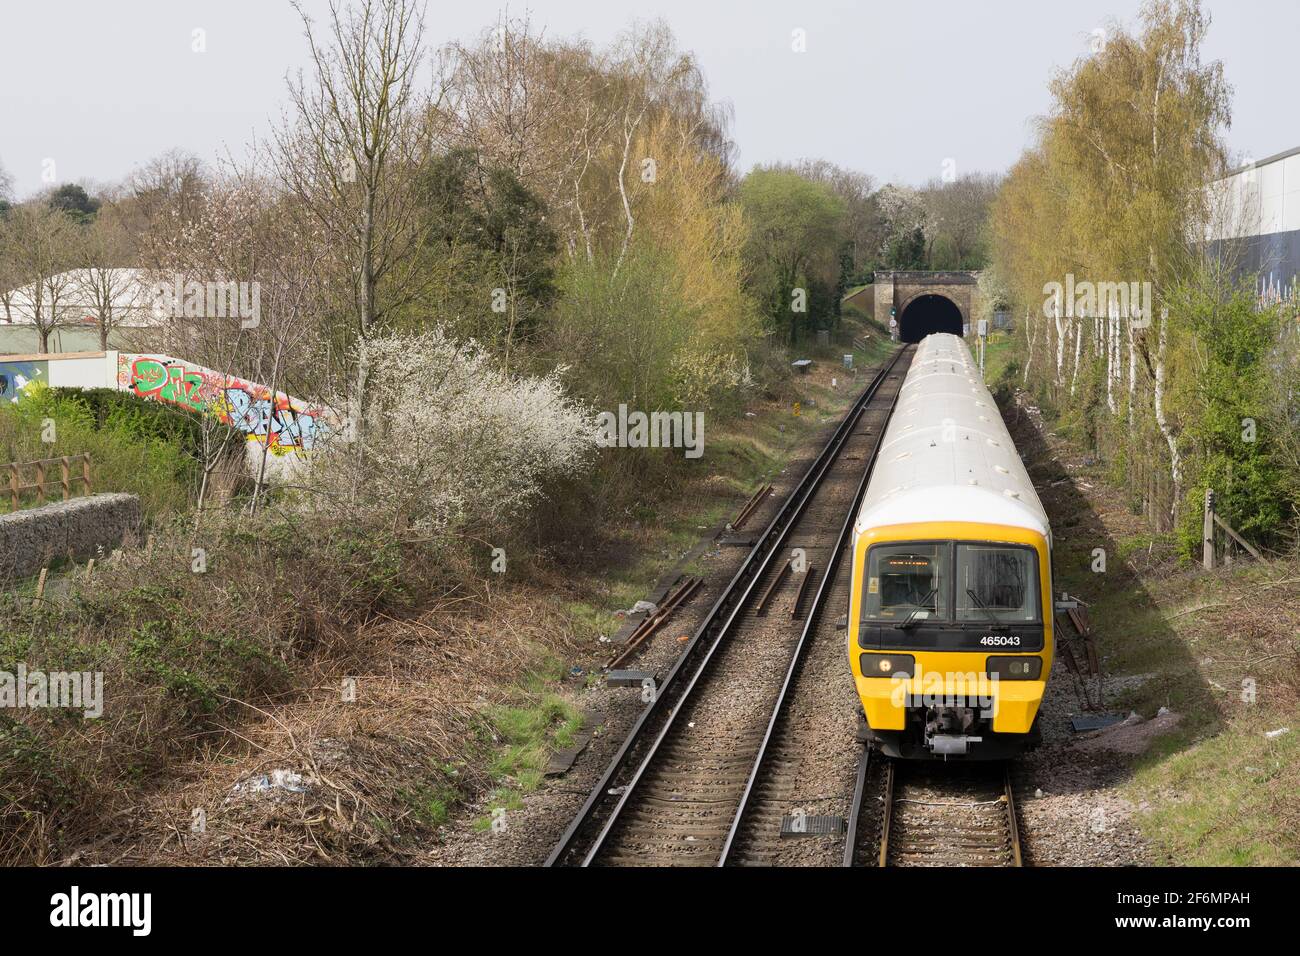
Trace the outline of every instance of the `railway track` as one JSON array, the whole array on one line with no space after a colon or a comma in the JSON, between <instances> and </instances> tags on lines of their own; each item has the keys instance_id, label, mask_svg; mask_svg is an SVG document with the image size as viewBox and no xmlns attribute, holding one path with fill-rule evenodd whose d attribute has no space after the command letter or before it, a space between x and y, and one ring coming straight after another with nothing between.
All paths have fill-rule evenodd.
<instances>
[{"instance_id":1,"label":"railway track","mask_svg":"<svg viewBox=\"0 0 1300 956\"><path fill-rule=\"evenodd\" d=\"M845 846L843 866L980 866L1019 867L1023 863L1010 763L902 761L885 758L870 748L862 749Z\"/></svg>"},{"instance_id":2,"label":"railway track","mask_svg":"<svg viewBox=\"0 0 1300 956\"><path fill-rule=\"evenodd\" d=\"M745 845L753 810L761 801L769 775L781 773L781 721L807 647L839 578L840 562L885 424L896 402L913 349L901 347L876 375L768 525L638 719L601 778L547 860L547 865L719 865Z\"/></svg>"}]
</instances>

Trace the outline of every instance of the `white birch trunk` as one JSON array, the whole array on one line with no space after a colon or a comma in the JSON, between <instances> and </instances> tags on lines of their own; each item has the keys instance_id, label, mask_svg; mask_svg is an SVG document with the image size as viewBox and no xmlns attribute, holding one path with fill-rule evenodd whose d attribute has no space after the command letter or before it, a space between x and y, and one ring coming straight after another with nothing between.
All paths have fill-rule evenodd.
<instances>
[{"instance_id":1,"label":"white birch trunk","mask_svg":"<svg viewBox=\"0 0 1300 956\"><path fill-rule=\"evenodd\" d=\"M1035 337L1034 333L1035 325L1031 318L1031 312L1027 307L1025 316L1027 343L1027 359L1023 372L1022 381L1027 384L1034 357L1034 343Z\"/></svg>"},{"instance_id":2,"label":"white birch trunk","mask_svg":"<svg viewBox=\"0 0 1300 956\"><path fill-rule=\"evenodd\" d=\"M1173 503L1171 509L1171 517L1176 523L1181 495L1182 467L1177 442L1166 416L1163 402L1166 378L1167 332L1168 323L1166 312L1162 311L1159 328L1154 380L1154 412L1157 424L1169 448L1171 457L1170 467L1174 490Z\"/></svg>"},{"instance_id":3,"label":"white birch trunk","mask_svg":"<svg viewBox=\"0 0 1300 956\"><path fill-rule=\"evenodd\" d=\"M1082 347L1083 333L1083 322L1080 318L1076 324L1075 331L1075 345L1073 367L1071 378L1070 393L1072 397L1075 394L1079 370Z\"/></svg>"},{"instance_id":4,"label":"white birch trunk","mask_svg":"<svg viewBox=\"0 0 1300 956\"><path fill-rule=\"evenodd\" d=\"M1064 385L1064 353L1067 330L1064 324L1058 307L1055 311L1054 320L1057 335L1056 352L1056 366L1055 381L1058 389Z\"/></svg>"},{"instance_id":5,"label":"white birch trunk","mask_svg":"<svg viewBox=\"0 0 1300 956\"><path fill-rule=\"evenodd\" d=\"M1127 414L1130 432L1133 430L1136 420L1134 409L1136 401L1137 366L1137 352L1131 319L1127 324L1127 339L1129 363L1128 388L1128 410Z\"/></svg>"}]
</instances>

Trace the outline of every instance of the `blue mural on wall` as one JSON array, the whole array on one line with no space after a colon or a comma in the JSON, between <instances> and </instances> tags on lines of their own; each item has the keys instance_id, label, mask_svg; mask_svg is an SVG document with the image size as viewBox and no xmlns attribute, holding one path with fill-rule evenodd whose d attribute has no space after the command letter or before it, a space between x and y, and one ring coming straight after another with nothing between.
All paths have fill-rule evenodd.
<instances>
[{"instance_id":1,"label":"blue mural on wall","mask_svg":"<svg viewBox=\"0 0 1300 956\"><path fill-rule=\"evenodd\" d=\"M48 366L46 361L24 361L8 362L0 361L0 402L16 402L20 399L23 389L32 382L48 383Z\"/></svg>"}]
</instances>

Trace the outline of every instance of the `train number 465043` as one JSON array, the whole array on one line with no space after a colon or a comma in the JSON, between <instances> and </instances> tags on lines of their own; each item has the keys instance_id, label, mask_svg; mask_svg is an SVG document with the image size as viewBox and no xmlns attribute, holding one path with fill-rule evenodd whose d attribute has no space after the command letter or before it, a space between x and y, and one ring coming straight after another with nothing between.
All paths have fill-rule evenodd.
<instances>
[{"instance_id":1,"label":"train number 465043","mask_svg":"<svg viewBox=\"0 0 1300 956\"><path fill-rule=\"evenodd\" d=\"M980 640L981 644L987 646L997 645L1004 646L1019 646L1021 643L1021 638L1016 635L985 635Z\"/></svg>"}]
</instances>

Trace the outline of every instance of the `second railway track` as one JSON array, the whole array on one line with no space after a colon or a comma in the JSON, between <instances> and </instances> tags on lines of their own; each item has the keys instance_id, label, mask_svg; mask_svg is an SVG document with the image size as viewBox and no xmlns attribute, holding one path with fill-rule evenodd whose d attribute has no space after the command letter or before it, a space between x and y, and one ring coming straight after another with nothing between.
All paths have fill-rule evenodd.
<instances>
[{"instance_id":1,"label":"second railway track","mask_svg":"<svg viewBox=\"0 0 1300 956\"><path fill-rule=\"evenodd\" d=\"M955 762L891 760L870 749L862 751L843 861L846 866L969 866L1020 867L1023 859L1011 766L1008 762Z\"/></svg>"},{"instance_id":2,"label":"second railway track","mask_svg":"<svg viewBox=\"0 0 1300 956\"><path fill-rule=\"evenodd\" d=\"M746 811L761 802L767 775L781 771L781 717L803 653L835 587L837 566L885 424L897 399L913 349L904 346L881 369L777 513L632 728L630 734L548 859L547 865L719 865L747 838ZM808 570L799 574L786 566L796 548L802 551Z\"/></svg>"}]
</instances>

